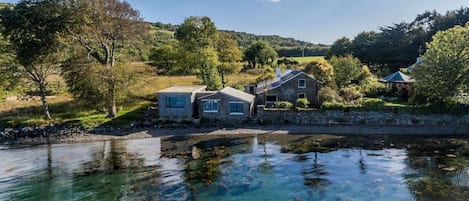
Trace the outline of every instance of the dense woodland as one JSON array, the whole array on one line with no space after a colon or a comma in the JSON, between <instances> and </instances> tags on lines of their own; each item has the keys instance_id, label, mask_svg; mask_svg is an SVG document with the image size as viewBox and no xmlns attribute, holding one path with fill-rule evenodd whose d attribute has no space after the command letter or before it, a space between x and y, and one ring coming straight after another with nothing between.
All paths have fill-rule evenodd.
<instances>
[{"instance_id":1,"label":"dense woodland","mask_svg":"<svg viewBox=\"0 0 469 201\"><path fill-rule=\"evenodd\" d=\"M258 36L239 32L219 30L209 17L187 17L181 25L144 22L138 11L125 1L115 0L23 0L16 4L2 4L0 30L0 98L5 98L9 94L34 92L40 97L44 119L52 119L47 98L52 88L51 77L63 79L66 86L60 93L69 94L89 107L102 108L96 112L106 112L108 119L116 118L120 107L135 100L135 91L149 84L142 77L149 79L166 76L173 76L173 82L182 82L185 76L196 76L197 80L191 83L207 85L209 90L216 90L226 86L241 88L243 84L253 84L242 81L237 83L229 82L228 77L242 73L256 76L254 83L274 78L274 70L277 66L283 69L290 68L303 70L323 83L319 96L325 107L339 108L347 106L357 107L368 104L384 104L383 100L371 98L397 95L390 88L378 82L378 78L413 63L418 56L423 56L424 64L411 75L417 79L414 90L401 97L401 102L409 99L412 104L468 105L469 55L468 33L469 9L463 8L443 14L428 12L418 15L414 21L381 27L379 32L362 32L353 39L340 38L331 46L317 45L279 36ZM302 56L304 47L304 55L322 55L327 50L326 58L304 63L283 56ZM135 63L149 63L152 67L143 71L133 67Z\"/></svg>"},{"instance_id":2,"label":"dense woodland","mask_svg":"<svg viewBox=\"0 0 469 201\"><path fill-rule=\"evenodd\" d=\"M287 38L275 35L258 35L241 32L233 31L219 30L222 32L229 33L237 42L240 48L246 48L253 43L257 41L267 41L276 51L280 57L289 57L312 56L324 56L329 48L329 45L319 44L315 44L308 42L297 40L293 38ZM172 33L178 29L179 25L166 24L159 22L152 24L157 31L160 37L161 41L172 38Z\"/></svg>"},{"instance_id":3,"label":"dense woodland","mask_svg":"<svg viewBox=\"0 0 469 201\"><path fill-rule=\"evenodd\" d=\"M326 55L326 59L334 55L338 56L351 54L359 59L364 63L376 70L381 70L383 75L397 70L400 68L406 67L415 62L416 58L422 55L426 52L428 43L432 41L432 38L437 32L446 30L457 25L464 26L469 20L469 8L462 8L444 13L439 13L435 11L428 11L418 15L413 21L396 23L389 25L385 25L379 28L379 31L363 31L351 39L343 37L335 41Z\"/></svg>"}]
</instances>

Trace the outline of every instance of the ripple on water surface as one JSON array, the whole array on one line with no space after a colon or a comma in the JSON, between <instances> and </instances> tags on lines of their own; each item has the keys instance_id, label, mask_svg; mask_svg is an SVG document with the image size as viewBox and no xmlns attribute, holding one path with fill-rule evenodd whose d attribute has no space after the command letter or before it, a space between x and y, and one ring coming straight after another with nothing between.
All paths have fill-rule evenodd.
<instances>
[{"instance_id":1,"label":"ripple on water surface","mask_svg":"<svg viewBox=\"0 0 469 201\"><path fill-rule=\"evenodd\" d=\"M469 195L469 147L466 138L437 138L421 137L409 139L402 137L379 136L295 135L261 135L257 136L205 136L106 141L89 143L45 145L26 147L0 146L0 200L296 200L442 200L465 200Z\"/></svg>"}]
</instances>

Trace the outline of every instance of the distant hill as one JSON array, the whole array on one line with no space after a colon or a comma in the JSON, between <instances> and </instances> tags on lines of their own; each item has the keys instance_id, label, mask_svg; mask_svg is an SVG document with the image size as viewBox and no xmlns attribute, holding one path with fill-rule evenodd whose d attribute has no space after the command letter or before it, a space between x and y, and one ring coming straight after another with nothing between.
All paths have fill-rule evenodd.
<instances>
[{"instance_id":1,"label":"distant hill","mask_svg":"<svg viewBox=\"0 0 469 201\"><path fill-rule=\"evenodd\" d=\"M0 9L2 9L6 7L13 7L14 5L15 4L8 3L0 2Z\"/></svg>"},{"instance_id":2,"label":"distant hill","mask_svg":"<svg viewBox=\"0 0 469 201\"><path fill-rule=\"evenodd\" d=\"M288 38L275 35L258 35L241 32L222 30L219 31L230 33L233 37L238 43L241 48L246 48L251 44L256 41L263 40L268 42L272 45L279 55L281 57L295 57L302 56L303 48L305 48L305 56L324 56L329 47L328 45L319 44L315 44L308 42L297 40L293 38ZM177 29L179 25L167 24L159 22L154 23L149 23L154 26L157 37L162 42L169 39L173 38L173 34Z\"/></svg>"}]
</instances>

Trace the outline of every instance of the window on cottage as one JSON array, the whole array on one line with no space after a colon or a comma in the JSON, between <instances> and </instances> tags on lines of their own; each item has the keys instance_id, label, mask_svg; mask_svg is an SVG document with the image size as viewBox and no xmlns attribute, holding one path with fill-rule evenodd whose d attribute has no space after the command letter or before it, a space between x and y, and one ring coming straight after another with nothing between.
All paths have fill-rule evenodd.
<instances>
[{"instance_id":1,"label":"window on cottage","mask_svg":"<svg viewBox=\"0 0 469 201\"><path fill-rule=\"evenodd\" d=\"M302 79L298 80L298 88L306 88L306 80L305 79Z\"/></svg>"},{"instance_id":2,"label":"window on cottage","mask_svg":"<svg viewBox=\"0 0 469 201\"><path fill-rule=\"evenodd\" d=\"M166 97L166 107L169 108L184 108L185 106L185 98L183 97Z\"/></svg>"},{"instance_id":3,"label":"window on cottage","mask_svg":"<svg viewBox=\"0 0 469 201\"><path fill-rule=\"evenodd\" d=\"M303 93L299 93L298 95L298 99L306 98L305 94Z\"/></svg>"},{"instance_id":4,"label":"window on cottage","mask_svg":"<svg viewBox=\"0 0 469 201\"><path fill-rule=\"evenodd\" d=\"M279 100L278 99L277 95L266 95L265 100L265 105L267 108L274 107L275 103Z\"/></svg>"},{"instance_id":5,"label":"window on cottage","mask_svg":"<svg viewBox=\"0 0 469 201\"><path fill-rule=\"evenodd\" d=\"M277 102L277 95L267 95L266 98L266 102Z\"/></svg>"},{"instance_id":6,"label":"window on cottage","mask_svg":"<svg viewBox=\"0 0 469 201\"><path fill-rule=\"evenodd\" d=\"M204 100L203 103L204 112L218 112L218 100Z\"/></svg>"},{"instance_id":7,"label":"window on cottage","mask_svg":"<svg viewBox=\"0 0 469 201\"><path fill-rule=\"evenodd\" d=\"M243 115L244 113L244 103L242 102L229 102L229 114L232 115Z\"/></svg>"}]
</instances>

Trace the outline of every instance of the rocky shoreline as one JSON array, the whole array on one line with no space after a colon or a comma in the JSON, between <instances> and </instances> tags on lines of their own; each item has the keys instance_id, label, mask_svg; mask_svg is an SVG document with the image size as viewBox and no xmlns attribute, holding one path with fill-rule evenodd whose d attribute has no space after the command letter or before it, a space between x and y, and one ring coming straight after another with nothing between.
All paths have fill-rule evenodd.
<instances>
[{"instance_id":1,"label":"rocky shoreline","mask_svg":"<svg viewBox=\"0 0 469 201\"><path fill-rule=\"evenodd\" d=\"M36 144L59 143L80 142L99 141L115 139L126 139L147 138L151 136L143 132L133 132L129 134L125 135L120 135L116 132L108 134L98 134L93 132L92 129L86 129L81 126L53 125L47 126L40 126L34 127L28 126L17 128L0 128L0 143L5 144Z\"/></svg>"},{"instance_id":2,"label":"rocky shoreline","mask_svg":"<svg viewBox=\"0 0 469 201\"><path fill-rule=\"evenodd\" d=\"M370 125L348 124L323 124L311 125L273 124L269 125L249 124L233 126L219 125L200 126L176 125L169 126L146 126L100 127L89 129L80 126L60 125L54 125L33 127L29 126L14 128L5 128L0 127L0 144L32 144L65 143L82 142L99 141L117 139L134 139L154 137L181 135L220 135L243 134L320 134L373 135L377 134L382 135L469 135L469 125L462 125L458 126L450 125L446 126L410 125L405 126L393 125Z\"/></svg>"}]
</instances>

